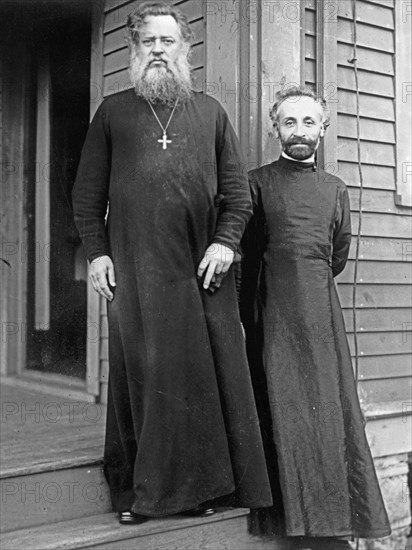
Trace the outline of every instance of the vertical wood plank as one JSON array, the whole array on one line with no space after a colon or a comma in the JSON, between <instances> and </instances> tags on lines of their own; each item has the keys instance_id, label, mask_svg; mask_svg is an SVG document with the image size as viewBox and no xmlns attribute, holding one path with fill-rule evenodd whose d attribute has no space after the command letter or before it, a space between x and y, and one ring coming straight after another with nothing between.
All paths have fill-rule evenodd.
<instances>
[{"instance_id":1,"label":"vertical wood plank","mask_svg":"<svg viewBox=\"0 0 412 550\"><path fill-rule=\"evenodd\" d=\"M243 1L239 15L239 81L238 86L240 90L239 99L239 130L238 135L246 159L247 158L250 138L249 133L250 129L249 124L250 104L259 100L259 90L256 82L253 82L250 76L250 25L252 18L256 18L257 7L255 2L251 3L250 0Z\"/></svg>"},{"instance_id":2,"label":"vertical wood plank","mask_svg":"<svg viewBox=\"0 0 412 550\"><path fill-rule=\"evenodd\" d=\"M262 17L262 4L256 4L257 8L255 17L250 19L249 28L249 81L255 84L259 94L258 99L249 103L249 111L248 115L249 129L249 146L247 154L248 166L249 170L260 166L262 162L262 115L261 102L262 90L260 74L262 63L261 53L262 53L261 33Z\"/></svg>"},{"instance_id":3,"label":"vertical wood plank","mask_svg":"<svg viewBox=\"0 0 412 550\"><path fill-rule=\"evenodd\" d=\"M36 165L39 169L39 180L35 186L35 248L39 247L41 251L40 260L35 262L34 276L35 280L34 303L34 321L35 329L41 331L50 331L50 263L45 253L50 245L50 107L51 103L50 66L48 52L44 51L41 55L37 75L37 108L36 131Z\"/></svg>"},{"instance_id":4,"label":"vertical wood plank","mask_svg":"<svg viewBox=\"0 0 412 550\"><path fill-rule=\"evenodd\" d=\"M300 29L301 7L299 3L292 3L287 0L281 0L275 3L264 3L261 21L261 44L262 58L260 79L262 91L261 121L263 138L262 149L262 160L265 164L273 161L279 156L280 152L279 144L274 138L272 130L272 123L269 117L269 112L275 100L275 92L281 89L286 89L293 85L299 85L301 81L301 33Z\"/></svg>"},{"instance_id":5,"label":"vertical wood plank","mask_svg":"<svg viewBox=\"0 0 412 550\"><path fill-rule=\"evenodd\" d=\"M205 92L220 101L226 110L233 126L238 134L240 127L239 90L240 76L239 56L240 42L239 22L240 14L240 3L235 0L225 0L221 2L210 2L206 4L206 75Z\"/></svg>"},{"instance_id":6,"label":"vertical wood plank","mask_svg":"<svg viewBox=\"0 0 412 550\"><path fill-rule=\"evenodd\" d=\"M2 358L8 361L2 367L2 372L12 375L21 373L25 366L26 358L26 347L25 338L27 310L27 255L28 239L26 206L28 179L29 175L23 169L26 163L28 132L28 118L27 114L29 97L28 89L29 55L25 41L17 41L12 49L8 47L8 40L4 40L3 119L3 156L4 168L2 186L2 193L8 216L4 233L5 239L2 254L11 266L6 272L6 280L1 282L6 288L7 303L1 306L7 308L7 325L3 327L2 344L7 348ZM11 15L9 28L20 29L17 21Z\"/></svg>"},{"instance_id":7,"label":"vertical wood plank","mask_svg":"<svg viewBox=\"0 0 412 550\"><path fill-rule=\"evenodd\" d=\"M7 282L9 275L9 268L4 261L0 260L0 275L2 283L0 286L0 324L1 322L0 339L1 343L0 350L0 374L6 374L7 370L7 346L5 341L7 322ZM3 60L4 51L3 36L0 39L0 158L3 168L5 165L5 160L3 157L3 102L4 98L3 89L5 79L3 75L4 71ZM5 188L4 179L5 175L3 170L2 177L2 185L0 185L0 241L2 244L2 251L0 257L4 259L4 245L7 241L6 224L6 216L7 200L5 194Z\"/></svg>"},{"instance_id":8,"label":"vertical wood plank","mask_svg":"<svg viewBox=\"0 0 412 550\"><path fill-rule=\"evenodd\" d=\"M338 96L337 69L337 15L338 5L337 0L329 0L326 2L323 0L318 1L318 9L317 18L318 30L322 29L322 37L319 37L319 31L317 31L318 39L318 92L326 98L330 120L330 125L326 132L323 142L323 146L320 152L319 162L327 171L337 174L338 170L337 158L338 140L337 116Z\"/></svg>"},{"instance_id":9,"label":"vertical wood plank","mask_svg":"<svg viewBox=\"0 0 412 550\"><path fill-rule=\"evenodd\" d=\"M412 138L410 129L412 96L412 70L410 59L412 49L411 26L412 15L405 2L395 2L395 41L396 46L395 69L396 103L396 149L397 159L396 176L397 192L395 196L396 203L401 206L412 207Z\"/></svg>"},{"instance_id":10,"label":"vertical wood plank","mask_svg":"<svg viewBox=\"0 0 412 550\"><path fill-rule=\"evenodd\" d=\"M87 345L86 376L86 387L89 394L98 396L100 389L100 305L99 295L93 289L90 279L88 277L87 288ZM104 2L93 2L91 18L92 31L91 32L91 64L90 87L90 119L92 119L99 105L103 99L103 42Z\"/></svg>"}]
</instances>

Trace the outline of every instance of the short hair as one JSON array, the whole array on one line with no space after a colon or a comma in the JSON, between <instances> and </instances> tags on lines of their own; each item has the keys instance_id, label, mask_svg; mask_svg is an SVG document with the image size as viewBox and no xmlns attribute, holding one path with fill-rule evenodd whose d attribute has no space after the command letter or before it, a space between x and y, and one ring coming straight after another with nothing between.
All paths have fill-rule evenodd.
<instances>
[{"instance_id":1,"label":"short hair","mask_svg":"<svg viewBox=\"0 0 412 550\"><path fill-rule=\"evenodd\" d=\"M278 113L280 105L289 98L296 97L309 97L321 105L323 112L323 124L325 129L330 125L330 118L328 113L326 100L321 96L315 93L311 88L304 86L292 86L284 90L278 91L276 94L276 101L270 111L270 117L275 126L278 122Z\"/></svg>"},{"instance_id":2,"label":"short hair","mask_svg":"<svg viewBox=\"0 0 412 550\"><path fill-rule=\"evenodd\" d=\"M129 43L132 42L138 43L139 39L139 29L144 23L146 17L153 16L159 16L170 15L175 19L179 27L183 41L184 42L189 45L191 40L193 39L193 34L186 17L181 11L170 4L162 1L158 2L149 1L143 3L134 11L128 15L126 26L127 36L126 34L126 39Z\"/></svg>"}]
</instances>

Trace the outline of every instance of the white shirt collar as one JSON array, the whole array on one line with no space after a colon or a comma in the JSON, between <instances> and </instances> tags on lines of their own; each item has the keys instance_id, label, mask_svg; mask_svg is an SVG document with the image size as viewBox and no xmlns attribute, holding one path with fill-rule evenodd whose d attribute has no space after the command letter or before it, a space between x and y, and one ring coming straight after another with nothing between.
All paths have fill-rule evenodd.
<instances>
[{"instance_id":1,"label":"white shirt collar","mask_svg":"<svg viewBox=\"0 0 412 550\"><path fill-rule=\"evenodd\" d=\"M287 159L292 161L295 162L312 163L316 162L315 161L315 156L313 153L308 159L302 160L297 160L293 158L288 155L283 151L282 151L281 155Z\"/></svg>"}]
</instances>

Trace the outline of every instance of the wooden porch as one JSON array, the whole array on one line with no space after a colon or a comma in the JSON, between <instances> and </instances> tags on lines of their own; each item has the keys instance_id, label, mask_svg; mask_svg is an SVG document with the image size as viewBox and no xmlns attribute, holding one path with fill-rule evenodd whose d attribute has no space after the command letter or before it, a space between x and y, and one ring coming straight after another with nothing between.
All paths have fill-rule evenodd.
<instances>
[{"instance_id":1,"label":"wooden porch","mask_svg":"<svg viewBox=\"0 0 412 550\"><path fill-rule=\"evenodd\" d=\"M88 548L114 550L182 549L193 550L207 549L214 550L287 550L288 544L283 541L262 541L247 535L247 509L223 510L208 518L199 519L176 516L151 521L139 526L121 526L111 511L109 492L102 471L105 412L104 406L92 403L15 387L7 382L1 386L1 450L0 477L2 500L1 550L67 550Z\"/></svg>"}]
</instances>

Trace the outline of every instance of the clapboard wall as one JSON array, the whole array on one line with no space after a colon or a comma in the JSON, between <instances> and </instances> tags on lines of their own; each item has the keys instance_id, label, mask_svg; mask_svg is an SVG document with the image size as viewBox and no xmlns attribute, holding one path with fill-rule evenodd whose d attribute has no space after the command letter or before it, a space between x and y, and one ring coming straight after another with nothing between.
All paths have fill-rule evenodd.
<instances>
[{"instance_id":1,"label":"clapboard wall","mask_svg":"<svg viewBox=\"0 0 412 550\"><path fill-rule=\"evenodd\" d=\"M360 395L366 409L376 409L376 403L410 401L411 391L411 338L410 334L411 324L411 255L407 254L411 236L411 209L397 206L394 199L397 192L395 126L405 121L395 121L395 102L402 99L395 96L395 0L357 0L357 60L359 72L361 156L364 185L359 273L357 280L357 304L360 381ZM353 56L353 2L341 1L337 5L337 56L335 73L337 77L337 160L338 174L349 186L353 223L353 235L357 235L359 214L359 181L357 144L355 76L353 66L349 61ZM339 288L352 352L354 348L352 301L355 247L352 245L349 264L339 279Z\"/></svg>"},{"instance_id":2,"label":"clapboard wall","mask_svg":"<svg viewBox=\"0 0 412 550\"><path fill-rule=\"evenodd\" d=\"M358 266L356 310L359 366L359 393L365 411L401 411L400 403L410 401L412 390L411 353L411 286L412 264L411 244L412 208L397 206L395 198L400 189L396 178L396 125L406 122L396 120L395 116L396 88L395 82L396 42L395 0L357 0L357 61L359 74L360 108L361 164L364 182L360 258ZM349 189L352 214L353 240L348 265L337 281L354 365L355 355L352 300L354 277L355 242L358 231L360 182L357 147L355 75L353 66L354 24L352 0L340 0L336 3L319 0L302 0L301 60L302 64L301 83L321 90L335 112L332 126L327 132L327 141L333 136L338 148L328 160L328 168L345 181ZM326 38L336 54L331 58L325 50Z\"/></svg>"},{"instance_id":3,"label":"clapboard wall","mask_svg":"<svg viewBox=\"0 0 412 550\"><path fill-rule=\"evenodd\" d=\"M140 1L106 0L101 22L103 32L101 37L102 43L103 60L101 80L94 87L102 90L102 98L114 94L131 87L128 77L128 50L125 41L125 24L128 14L136 8ZM191 59L193 70L194 89L201 91L205 77L205 28L204 5L203 0L181 0L170 2L178 7L187 17L195 37L192 44ZM99 355L100 359L100 397L102 401L106 401L109 364L108 366L108 329L105 303L101 302L100 315L101 334Z\"/></svg>"},{"instance_id":4,"label":"clapboard wall","mask_svg":"<svg viewBox=\"0 0 412 550\"><path fill-rule=\"evenodd\" d=\"M410 428L405 417L400 419L411 398L411 343L412 339L411 298L412 251L411 236L412 208L397 204L409 204L399 167L411 161L400 147L410 133L409 120L395 115L406 100L399 92L399 82L410 82L408 68L402 61L410 29L410 21L402 11L403 3L392 0L356 0L357 14L357 54L359 74L361 129L361 157L364 182L361 240L356 306L359 353L359 391L364 409L370 420L369 429L374 431L374 450L377 456L410 450L410 438L406 433ZM288 87L288 83L300 82L316 89L327 98L332 121L318 155L318 163L344 180L349 188L353 222L353 239L348 266L337 281L354 365L355 357L352 304L355 247L359 215L359 182L357 148L355 74L352 61L354 40L353 0L300 0L300 28L295 16L297 3L277 2L279 8L271 20L262 21L262 78L267 83L276 82ZM266 120L271 103L265 98L262 109L263 123L264 162L271 162L277 157L276 144L271 127ZM300 72L297 67L300 54ZM331 337L326 333L318 337Z\"/></svg>"}]
</instances>

